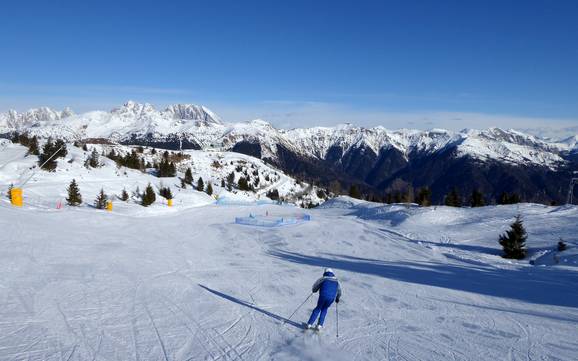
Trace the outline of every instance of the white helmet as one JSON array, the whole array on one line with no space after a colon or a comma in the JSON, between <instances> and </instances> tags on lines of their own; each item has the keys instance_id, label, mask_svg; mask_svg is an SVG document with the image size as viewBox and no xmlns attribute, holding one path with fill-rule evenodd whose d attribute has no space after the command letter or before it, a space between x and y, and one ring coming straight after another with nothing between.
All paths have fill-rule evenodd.
<instances>
[{"instance_id":1,"label":"white helmet","mask_svg":"<svg viewBox=\"0 0 578 361\"><path fill-rule=\"evenodd\" d=\"M325 268L324 273L330 272L328 273L334 273L332 269L330 268Z\"/></svg>"}]
</instances>

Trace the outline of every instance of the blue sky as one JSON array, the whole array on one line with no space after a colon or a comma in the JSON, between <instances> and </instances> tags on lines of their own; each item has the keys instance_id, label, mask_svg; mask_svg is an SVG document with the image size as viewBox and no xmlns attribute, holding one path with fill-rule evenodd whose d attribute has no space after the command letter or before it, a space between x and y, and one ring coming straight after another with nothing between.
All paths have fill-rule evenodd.
<instances>
[{"instance_id":1,"label":"blue sky","mask_svg":"<svg viewBox=\"0 0 578 361\"><path fill-rule=\"evenodd\" d=\"M263 118L281 126L307 126L351 122L361 125L383 125L388 127L451 128L498 126L578 126L578 1L487 0L481 1L175 1L22 1L3 2L0 7L0 112L12 108L19 110L45 105L55 107L71 106L75 111L111 108L129 99L150 102L160 107L169 103L182 102L207 105L224 118L231 121Z\"/></svg>"}]
</instances>

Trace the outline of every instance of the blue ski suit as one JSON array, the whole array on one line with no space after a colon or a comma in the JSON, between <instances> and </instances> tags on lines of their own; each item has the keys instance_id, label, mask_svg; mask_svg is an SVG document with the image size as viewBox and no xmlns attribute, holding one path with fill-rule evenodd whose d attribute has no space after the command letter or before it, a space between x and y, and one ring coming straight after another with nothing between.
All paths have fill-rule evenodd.
<instances>
[{"instance_id":1,"label":"blue ski suit","mask_svg":"<svg viewBox=\"0 0 578 361\"><path fill-rule=\"evenodd\" d=\"M332 272L325 272L322 277L315 282L312 288L313 293L319 291L319 296L316 308L313 310L308 322L309 325L312 325L319 315L319 325L323 326L328 309L334 301L339 302L341 295L341 287L339 281Z\"/></svg>"}]
</instances>

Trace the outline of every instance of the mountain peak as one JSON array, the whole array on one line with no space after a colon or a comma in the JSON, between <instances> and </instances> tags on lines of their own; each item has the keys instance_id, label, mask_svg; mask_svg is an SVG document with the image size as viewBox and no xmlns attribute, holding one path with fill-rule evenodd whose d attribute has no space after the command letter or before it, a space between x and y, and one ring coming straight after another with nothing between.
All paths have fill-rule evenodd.
<instances>
[{"instance_id":1,"label":"mountain peak","mask_svg":"<svg viewBox=\"0 0 578 361\"><path fill-rule=\"evenodd\" d=\"M119 107L112 110L111 113L113 113L125 116L135 116L133 115L139 116L156 112L154 106L148 103L140 103L130 100Z\"/></svg>"},{"instance_id":2,"label":"mountain peak","mask_svg":"<svg viewBox=\"0 0 578 361\"><path fill-rule=\"evenodd\" d=\"M199 122L205 125L218 124L222 124L221 119L214 113L206 107L192 104L172 104L167 107L162 113L169 115L172 119L189 120L194 120Z\"/></svg>"}]
</instances>

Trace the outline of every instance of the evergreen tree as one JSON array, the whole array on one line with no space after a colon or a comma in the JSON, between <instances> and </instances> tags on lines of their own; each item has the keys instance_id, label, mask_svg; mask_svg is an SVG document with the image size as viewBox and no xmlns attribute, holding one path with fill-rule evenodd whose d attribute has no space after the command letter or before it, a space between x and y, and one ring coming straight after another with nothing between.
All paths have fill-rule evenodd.
<instances>
[{"instance_id":1,"label":"evergreen tree","mask_svg":"<svg viewBox=\"0 0 578 361\"><path fill-rule=\"evenodd\" d=\"M67 189L68 196L66 199L68 205L73 206L79 206L82 202L82 196L81 196L79 188L74 178Z\"/></svg>"},{"instance_id":2,"label":"evergreen tree","mask_svg":"<svg viewBox=\"0 0 578 361\"><path fill-rule=\"evenodd\" d=\"M417 196L415 201L422 207L426 207L431 205L431 190L427 187L422 187L418 192Z\"/></svg>"},{"instance_id":3,"label":"evergreen tree","mask_svg":"<svg viewBox=\"0 0 578 361\"><path fill-rule=\"evenodd\" d=\"M66 145L64 141L58 138L54 144L54 153L56 153L55 159L56 158L64 158L68 154Z\"/></svg>"},{"instance_id":4,"label":"evergreen tree","mask_svg":"<svg viewBox=\"0 0 578 361\"><path fill-rule=\"evenodd\" d=\"M24 146L28 146L30 140L26 134L22 134L20 135L19 136L19 143Z\"/></svg>"},{"instance_id":5,"label":"evergreen tree","mask_svg":"<svg viewBox=\"0 0 578 361\"><path fill-rule=\"evenodd\" d=\"M112 160L116 161L118 160L118 156L115 151L114 149L110 149L112 150L108 153L107 157Z\"/></svg>"},{"instance_id":6,"label":"evergreen tree","mask_svg":"<svg viewBox=\"0 0 578 361\"><path fill-rule=\"evenodd\" d=\"M402 196L402 199L403 203L410 203L414 201L414 191L412 186L410 185L404 192Z\"/></svg>"},{"instance_id":7,"label":"evergreen tree","mask_svg":"<svg viewBox=\"0 0 578 361\"><path fill-rule=\"evenodd\" d=\"M199 177L198 182L197 180L197 185L196 190L202 192L203 192L205 187L204 186L204 182L202 178L203 177Z\"/></svg>"},{"instance_id":8,"label":"evergreen tree","mask_svg":"<svg viewBox=\"0 0 578 361\"><path fill-rule=\"evenodd\" d=\"M484 197L482 193L476 189L475 188L472 192L470 202L471 207L482 207L486 204L485 203Z\"/></svg>"},{"instance_id":9,"label":"evergreen tree","mask_svg":"<svg viewBox=\"0 0 578 361\"><path fill-rule=\"evenodd\" d=\"M185 172L184 181L186 183L190 185L192 185L194 180L193 179L192 171L191 168L187 168Z\"/></svg>"},{"instance_id":10,"label":"evergreen tree","mask_svg":"<svg viewBox=\"0 0 578 361\"><path fill-rule=\"evenodd\" d=\"M156 195L153 188L151 184L149 183L145 190L144 194L142 196L141 205L146 207L152 204L156 201Z\"/></svg>"},{"instance_id":11,"label":"evergreen tree","mask_svg":"<svg viewBox=\"0 0 578 361\"><path fill-rule=\"evenodd\" d=\"M361 199L361 194L357 186L358 185L352 184L350 187L349 192L349 196L353 198L360 199Z\"/></svg>"},{"instance_id":12,"label":"evergreen tree","mask_svg":"<svg viewBox=\"0 0 578 361\"><path fill-rule=\"evenodd\" d=\"M39 156L39 147L38 140L36 136L33 136L30 140L28 144L28 154L35 155Z\"/></svg>"},{"instance_id":13,"label":"evergreen tree","mask_svg":"<svg viewBox=\"0 0 578 361\"><path fill-rule=\"evenodd\" d=\"M96 148L93 148L92 152L91 153L87 159L85 163L85 165L88 169L88 167L96 168L100 166L100 156Z\"/></svg>"},{"instance_id":14,"label":"evergreen tree","mask_svg":"<svg viewBox=\"0 0 578 361\"><path fill-rule=\"evenodd\" d=\"M123 189L123 191L121 193L120 199L123 201L128 201L129 197L129 195L127 191L125 190L127 189Z\"/></svg>"},{"instance_id":15,"label":"evergreen tree","mask_svg":"<svg viewBox=\"0 0 578 361\"><path fill-rule=\"evenodd\" d=\"M142 165L140 157L134 148L132 151L124 156L117 156L109 153L109 158L113 159L116 161L117 165L122 166L133 169L142 169ZM113 157L110 156L112 155Z\"/></svg>"},{"instance_id":16,"label":"evergreen tree","mask_svg":"<svg viewBox=\"0 0 578 361\"><path fill-rule=\"evenodd\" d=\"M520 214L515 219L515 221L510 225L510 229L504 234L500 235L499 240L499 244L502 246L504 253L503 257L513 259L521 259L525 258L526 254L525 242L527 238L527 234L525 229Z\"/></svg>"},{"instance_id":17,"label":"evergreen tree","mask_svg":"<svg viewBox=\"0 0 578 361\"><path fill-rule=\"evenodd\" d=\"M108 197L104 192L104 191L101 187L101 190L97 196L94 203L96 209L105 209L107 205Z\"/></svg>"},{"instance_id":18,"label":"evergreen tree","mask_svg":"<svg viewBox=\"0 0 578 361\"><path fill-rule=\"evenodd\" d=\"M232 172L227 175L226 180L227 184L231 187L234 184L235 180L235 174L236 173Z\"/></svg>"},{"instance_id":19,"label":"evergreen tree","mask_svg":"<svg viewBox=\"0 0 578 361\"><path fill-rule=\"evenodd\" d=\"M173 162L169 162L166 158L163 158L159 164L157 169L157 173L158 177L174 177L176 174L176 168Z\"/></svg>"},{"instance_id":20,"label":"evergreen tree","mask_svg":"<svg viewBox=\"0 0 578 361\"><path fill-rule=\"evenodd\" d=\"M86 143L84 143L82 147L82 150L86 152L88 151L88 147ZM111 151L114 152L114 150Z\"/></svg>"},{"instance_id":21,"label":"evergreen tree","mask_svg":"<svg viewBox=\"0 0 578 361\"><path fill-rule=\"evenodd\" d=\"M244 177L240 177L238 181L238 186L239 190L246 191L250 191L251 189L248 179Z\"/></svg>"},{"instance_id":22,"label":"evergreen tree","mask_svg":"<svg viewBox=\"0 0 578 361\"><path fill-rule=\"evenodd\" d=\"M277 189L272 189L266 193L266 196L272 200L275 201L279 200L279 193Z\"/></svg>"},{"instance_id":23,"label":"evergreen tree","mask_svg":"<svg viewBox=\"0 0 578 361\"><path fill-rule=\"evenodd\" d=\"M562 238L560 238L560 240L557 245L557 250L560 252L565 251L567 248L567 246L565 242L564 242Z\"/></svg>"},{"instance_id":24,"label":"evergreen tree","mask_svg":"<svg viewBox=\"0 0 578 361\"><path fill-rule=\"evenodd\" d=\"M498 204L502 205L515 204L520 203L521 200L519 195L515 193L510 194L506 192L502 192L498 200Z\"/></svg>"},{"instance_id":25,"label":"evergreen tree","mask_svg":"<svg viewBox=\"0 0 578 361\"><path fill-rule=\"evenodd\" d=\"M516 193L511 193L509 197L509 204L516 204L521 202L521 200L520 196Z\"/></svg>"},{"instance_id":26,"label":"evergreen tree","mask_svg":"<svg viewBox=\"0 0 578 361\"><path fill-rule=\"evenodd\" d=\"M225 180L223 179L221 179L221 188L225 188L226 187Z\"/></svg>"},{"instance_id":27,"label":"evergreen tree","mask_svg":"<svg viewBox=\"0 0 578 361\"><path fill-rule=\"evenodd\" d=\"M209 195L212 195L213 193L213 188L211 183L209 182L206 189L206 193Z\"/></svg>"},{"instance_id":28,"label":"evergreen tree","mask_svg":"<svg viewBox=\"0 0 578 361\"><path fill-rule=\"evenodd\" d=\"M455 186L445 198L445 205L448 206L457 207L461 207L462 204L461 197L456 187L455 189Z\"/></svg>"},{"instance_id":29,"label":"evergreen tree","mask_svg":"<svg viewBox=\"0 0 578 361\"><path fill-rule=\"evenodd\" d=\"M54 154L56 150L51 138L49 138L44 145L42 151L38 156L39 160L39 165L45 170L49 171L53 171L57 168L57 163L55 159L58 157Z\"/></svg>"},{"instance_id":30,"label":"evergreen tree","mask_svg":"<svg viewBox=\"0 0 578 361\"><path fill-rule=\"evenodd\" d=\"M159 190L159 195L168 200L173 199L173 195L171 190L170 187L163 187L161 186Z\"/></svg>"}]
</instances>

